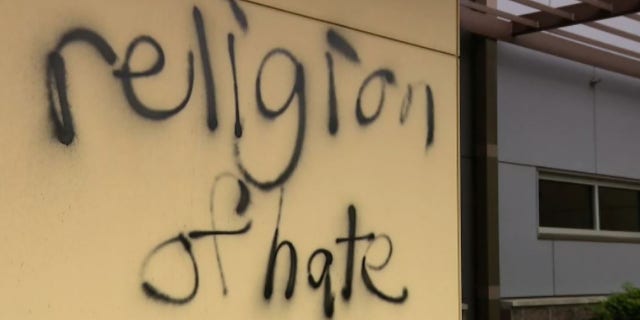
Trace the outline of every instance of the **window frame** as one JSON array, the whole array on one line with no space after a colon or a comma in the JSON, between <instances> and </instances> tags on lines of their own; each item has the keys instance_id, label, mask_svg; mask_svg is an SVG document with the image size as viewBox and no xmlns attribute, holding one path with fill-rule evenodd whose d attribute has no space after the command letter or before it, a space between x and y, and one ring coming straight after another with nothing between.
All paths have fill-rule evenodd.
<instances>
[{"instance_id":1,"label":"window frame","mask_svg":"<svg viewBox=\"0 0 640 320\"><path fill-rule=\"evenodd\" d=\"M600 221L599 187L605 187L629 190L640 191L640 182L629 179L622 179L602 176L562 172L553 170L540 169L537 171L536 188L536 204L538 235L538 239L549 240L570 240L587 241L610 242L625 242L640 243L640 231L623 231L601 230ZM573 183L592 186L592 212L594 224L594 229L563 228L561 227L546 227L540 226L540 194L539 190L540 180L554 181L558 182Z\"/></svg>"}]
</instances>

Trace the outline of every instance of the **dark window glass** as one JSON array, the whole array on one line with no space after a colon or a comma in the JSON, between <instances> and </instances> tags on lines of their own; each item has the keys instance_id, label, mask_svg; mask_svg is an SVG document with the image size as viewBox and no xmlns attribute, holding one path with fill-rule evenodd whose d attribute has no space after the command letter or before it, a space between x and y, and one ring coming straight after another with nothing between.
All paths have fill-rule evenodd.
<instances>
[{"instance_id":1,"label":"dark window glass","mask_svg":"<svg viewBox=\"0 0 640 320\"><path fill-rule=\"evenodd\" d=\"M539 180L539 206L540 226L547 227L590 229L594 229L593 214L593 186L574 183L561 182L546 180Z\"/></svg>"},{"instance_id":2,"label":"dark window glass","mask_svg":"<svg viewBox=\"0 0 640 320\"><path fill-rule=\"evenodd\" d=\"M640 231L640 213L639 202L640 192L635 190L622 189L605 187L599 187L600 225L602 230L627 231Z\"/></svg>"}]
</instances>

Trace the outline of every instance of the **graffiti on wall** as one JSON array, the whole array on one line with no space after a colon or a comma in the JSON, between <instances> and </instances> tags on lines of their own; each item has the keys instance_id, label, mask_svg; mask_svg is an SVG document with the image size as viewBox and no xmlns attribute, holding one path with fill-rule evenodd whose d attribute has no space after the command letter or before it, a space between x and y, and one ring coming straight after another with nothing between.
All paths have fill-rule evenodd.
<instances>
[{"instance_id":1,"label":"graffiti on wall","mask_svg":"<svg viewBox=\"0 0 640 320\"><path fill-rule=\"evenodd\" d=\"M186 108L192 96L194 85L199 72L204 82L206 117L202 122L212 134L219 130L219 108L234 108L233 137L233 154L237 172L224 172L215 177L211 191L210 202L214 202L216 191L220 181L229 179L237 182L237 202L233 214L245 220L244 225L229 229L217 227L218 212L214 214L214 205L210 206L211 228L207 230L195 229L172 236L156 245L142 260L141 273L141 288L147 298L160 303L184 305L196 298L200 284L201 269L192 247L204 240L212 240L223 294L227 295L229 288L224 271L224 258L219 249L218 238L248 237L252 230L252 221L249 214L253 191L270 192L279 195L279 206L272 211L278 217L271 239L266 241L263 292L264 300L271 301L274 291L278 256L288 255L288 276L284 285L284 296L287 300L292 298L299 283L298 270L306 267L306 282L312 290L320 289L322 293L322 306L326 317L333 317L337 284L331 281L338 268L344 271L344 281L340 285L340 295L345 302L351 300L353 281L360 281L367 291L384 303L403 304L409 297L409 287L401 283L394 289L380 289L370 274L384 269L393 257L393 241L389 234L358 230L359 210L355 203L344 207L344 216L347 226L343 236L332 239L338 248L346 248L346 255L341 259L329 248L317 248L306 258L300 258L294 239L288 239L278 230L284 215L283 202L287 194L287 183L295 173L306 149L305 142L308 121L325 121L326 134L338 138L343 126L353 125L363 128L374 126L381 117L397 117L400 126L405 124L412 110L421 105L424 110L424 147L427 151L435 142L435 115L434 94L430 85L424 82L403 83L392 69L384 66L368 71L357 90L355 105L350 106L339 100L340 78L336 76L335 60L339 59L357 68L366 57L337 29L329 27L323 35L311 40L325 42L326 51L317 53L324 56L326 75L326 119L307 119L308 106L307 97L308 87L305 71L310 67L301 62L294 51L283 47L272 48L263 56L258 69L253 72L255 106L263 120L273 123L286 113L296 112L295 138L288 161L273 178L258 178L245 161L240 147L244 138L243 109L254 105L253 101L240 101L241 97L251 96L240 92L236 41L251 41L251 19L235 0L228 0L228 14L233 15L240 33L227 32L227 48L212 48L209 44L205 14L197 5L192 8L194 34L200 61L196 61L191 50L186 52L186 91L183 98L171 108L158 108L144 102L144 95L135 89L134 80L156 76L162 72L165 64L165 54L159 41L149 35L140 35L131 40L123 56L119 56L110 43L98 30L82 27L75 28L63 34L54 49L47 54L45 72L50 120L57 141L66 147L76 142L76 128L72 108L87 108L92 106L77 106L70 98L68 80L74 74L68 74L63 49L73 42L88 44L112 70L113 80L119 82L129 107L140 117L154 121L168 121ZM144 277L155 256L166 248L178 246L192 267L191 290L186 296L163 290ZM287 97L282 105L270 105L265 98L263 72L276 59L284 59L289 66L284 72L291 70L293 80ZM218 49L226 54L232 72L230 79L214 78L216 67L210 58L213 51ZM153 51L155 59L148 68L139 70L133 68L131 61L138 50L144 47ZM382 263L375 264L367 260L367 252L374 243L385 243L389 250ZM221 105L218 100L218 84L225 81L233 82L233 105ZM356 121L352 125L339 117L340 108L353 108ZM391 101L386 94L391 89L404 91L402 101ZM373 105L367 105L363 96L372 93L378 98ZM357 256L355 248L360 246L364 247L364 254ZM320 272L313 272L312 265L321 265ZM356 275L357 265L361 274Z\"/></svg>"}]
</instances>

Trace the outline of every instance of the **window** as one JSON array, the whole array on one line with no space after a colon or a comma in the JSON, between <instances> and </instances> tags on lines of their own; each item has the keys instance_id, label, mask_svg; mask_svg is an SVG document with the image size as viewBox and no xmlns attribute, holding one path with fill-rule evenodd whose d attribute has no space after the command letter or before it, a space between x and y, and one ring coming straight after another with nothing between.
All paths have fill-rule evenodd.
<instances>
[{"instance_id":1,"label":"window","mask_svg":"<svg viewBox=\"0 0 640 320\"><path fill-rule=\"evenodd\" d=\"M639 199L640 193L636 190L627 190L619 188L599 187L599 198L600 228L603 230L626 231L640 231L640 222Z\"/></svg>"},{"instance_id":2,"label":"window","mask_svg":"<svg viewBox=\"0 0 640 320\"><path fill-rule=\"evenodd\" d=\"M604 179L540 172L538 182L539 238L563 238L581 240L608 240L613 241L626 240L640 241L640 185L626 181L617 181L610 179Z\"/></svg>"},{"instance_id":3,"label":"window","mask_svg":"<svg viewBox=\"0 0 640 320\"><path fill-rule=\"evenodd\" d=\"M594 228L593 201L593 186L589 185L548 180L540 180L539 185L539 200L540 226L552 227L590 229Z\"/></svg>"}]
</instances>

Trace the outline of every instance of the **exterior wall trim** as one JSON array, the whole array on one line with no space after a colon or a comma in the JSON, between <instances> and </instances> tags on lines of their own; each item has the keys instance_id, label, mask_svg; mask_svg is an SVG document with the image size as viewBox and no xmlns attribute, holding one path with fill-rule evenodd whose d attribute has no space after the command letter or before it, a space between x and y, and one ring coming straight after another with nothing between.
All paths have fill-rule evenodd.
<instances>
[{"instance_id":1,"label":"exterior wall trim","mask_svg":"<svg viewBox=\"0 0 640 320\"><path fill-rule=\"evenodd\" d=\"M566 297L557 297L535 298L511 299L502 300L502 306L504 309L508 309L526 307L554 306L571 305L595 304L606 300L607 296L570 296Z\"/></svg>"},{"instance_id":2,"label":"exterior wall trim","mask_svg":"<svg viewBox=\"0 0 640 320\"><path fill-rule=\"evenodd\" d=\"M616 231L596 230L563 228L544 227L538 227L538 239L547 240L570 240L587 241L610 242L621 242L640 243L640 232L630 232Z\"/></svg>"}]
</instances>

